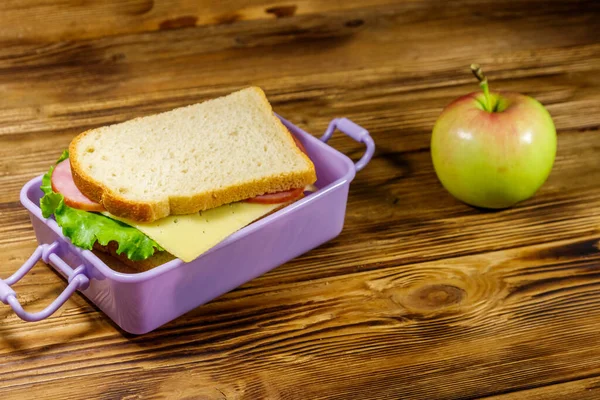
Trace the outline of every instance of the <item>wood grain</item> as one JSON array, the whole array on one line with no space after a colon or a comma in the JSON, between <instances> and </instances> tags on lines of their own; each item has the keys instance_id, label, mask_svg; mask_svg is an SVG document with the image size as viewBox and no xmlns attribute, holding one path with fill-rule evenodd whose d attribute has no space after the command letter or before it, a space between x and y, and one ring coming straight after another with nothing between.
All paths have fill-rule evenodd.
<instances>
[{"instance_id":1,"label":"wood grain","mask_svg":"<svg viewBox=\"0 0 600 400\"><path fill-rule=\"evenodd\" d=\"M597 136L600 125L600 5L597 1L519 0L509 2L465 0L443 3L430 0L318 2L141 0L90 2L81 1L11 0L0 3L0 275L5 278L23 263L37 244L26 212L19 202L19 190L28 180L44 172L77 133L83 130L200 101L252 84L263 86L277 112L318 137L332 118L346 116L369 129L378 147L374 158L352 183L342 235L147 335L137 337L122 332L92 304L76 294L50 319L30 325L21 321L4 306L0 307L0 394L3 399L46 398L152 399L167 398L245 399L598 399L600 290L600 143ZM531 94L547 106L559 131L559 149L552 175L535 197L509 210L489 213L460 204L443 190L432 169L429 152L430 130L443 107L456 97L478 88L467 68L472 61L483 64L493 87ZM41 262L16 287L26 308L40 311L66 284ZM362 146L338 134L330 144L356 160L363 152Z\"/></svg>"}]
</instances>

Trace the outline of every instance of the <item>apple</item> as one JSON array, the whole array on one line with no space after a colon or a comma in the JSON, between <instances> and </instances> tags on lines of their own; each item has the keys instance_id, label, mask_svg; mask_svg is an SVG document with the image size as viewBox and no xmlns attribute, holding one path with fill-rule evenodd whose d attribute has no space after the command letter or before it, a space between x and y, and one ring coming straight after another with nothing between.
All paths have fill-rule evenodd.
<instances>
[{"instance_id":1,"label":"apple","mask_svg":"<svg viewBox=\"0 0 600 400\"><path fill-rule=\"evenodd\" d=\"M556 130L551 116L541 103L531 97L514 92L490 91L487 79L478 65L472 65L471 69L480 82L482 91L470 93L455 100L444 109L434 125L431 138L431 155L435 171L443 187L457 199L472 206L490 209L501 209L510 207L533 196L546 181L553 167L557 148Z\"/></svg>"}]
</instances>

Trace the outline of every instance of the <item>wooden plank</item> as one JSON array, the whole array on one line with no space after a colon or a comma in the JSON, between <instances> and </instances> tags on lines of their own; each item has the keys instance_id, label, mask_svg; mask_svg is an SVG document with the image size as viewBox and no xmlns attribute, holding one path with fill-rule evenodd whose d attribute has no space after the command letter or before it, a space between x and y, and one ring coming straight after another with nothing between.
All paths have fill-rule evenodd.
<instances>
[{"instance_id":1,"label":"wooden plank","mask_svg":"<svg viewBox=\"0 0 600 400\"><path fill-rule=\"evenodd\" d=\"M236 290L147 336L135 337L120 334L98 314L76 297L59 315L36 325L36 330L6 314L0 321L2 359L0 391L5 398L20 398L34 389L51 397L60 395L75 399L84 392L89 397L118 397L133 395L157 399L178 388L187 395L205 389L209 399L221 392L228 398L343 398L352 395L362 398L472 398L600 374L597 320L600 316L599 234L562 242L431 262L401 266L300 283L281 284L263 277L257 279L261 284ZM49 289L37 284L19 288L40 298Z\"/></svg>"},{"instance_id":2,"label":"wooden plank","mask_svg":"<svg viewBox=\"0 0 600 400\"><path fill-rule=\"evenodd\" d=\"M326 12L334 10L344 10L364 7L364 2L355 0L325 2L313 0L296 0L292 1L272 0L251 0L242 2L229 0L212 1L204 0L115 0L84 2L76 0L4 0L0 5L0 41L30 41L49 42L65 40L85 39L150 31L169 30L205 25L231 24L237 21L254 20L266 20ZM393 3L393 0L375 0L368 2L372 5L384 5Z\"/></svg>"},{"instance_id":3,"label":"wooden plank","mask_svg":"<svg viewBox=\"0 0 600 400\"><path fill-rule=\"evenodd\" d=\"M356 78L364 85L372 84L374 78L382 74L393 80L399 92L404 85L445 85L457 79L473 82L465 68L473 61L482 62L491 74L498 70L508 71L513 78L524 73L550 75L568 69L574 73L593 70L597 64L598 50L593 23L597 19L594 12L587 14L564 13L558 21L553 14L543 14L533 17L518 13L508 30L503 20L476 16L466 11L440 13L436 20L422 19L404 11L401 5L281 19L267 25L260 21L230 25L115 37L79 42L64 42L44 45L30 44L7 46L0 51L0 85L5 93L0 99L0 109L5 110L0 122L1 132L27 130L32 120L42 123L59 111L50 105L58 103L78 104L81 108L107 99L132 100L152 102L164 92L187 97L179 102L195 101L251 84L259 84L276 95L277 89L289 92L323 91L322 112L335 109L335 88L344 87L349 78ZM504 40L491 51L488 40L481 32L496 31ZM458 38L444 34L446 28L470 44L450 52ZM550 3L548 12L564 10L562 3ZM359 27L351 23L356 20L364 21ZM272 66L279 66L277 75L273 73ZM522 36L540 39L524 41ZM567 27L570 35L563 35Z\"/></svg>"},{"instance_id":4,"label":"wooden plank","mask_svg":"<svg viewBox=\"0 0 600 400\"><path fill-rule=\"evenodd\" d=\"M404 13L414 19L422 19L442 13L452 14L458 17L466 13L474 14L478 17L487 16L498 19L512 18L534 10L539 13L556 13L571 14L575 12L583 14L594 10L593 2L582 1L570 4L556 0L547 1L535 0L498 3L491 0L480 1L464 0L450 4L442 4L429 0L396 1L392 0L371 0L367 2L355 0L336 1L298 0L291 1L273 0L247 0L243 2L231 0L212 1L204 0L111 0L88 2L73 0L5 0L0 5L0 42L10 43L23 42L48 42L88 39L109 36L216 25L228 25L242 21L269 21L294 17L380 6L384 8L401 6ZM360 19L353 23L360 24Z\"/></svg>"}]
</instances>

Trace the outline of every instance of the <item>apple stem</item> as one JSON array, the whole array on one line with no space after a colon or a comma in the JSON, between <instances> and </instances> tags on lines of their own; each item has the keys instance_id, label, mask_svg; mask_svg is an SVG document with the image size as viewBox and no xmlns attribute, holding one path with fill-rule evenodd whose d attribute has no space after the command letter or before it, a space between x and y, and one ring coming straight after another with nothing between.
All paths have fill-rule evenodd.
<instances>
[{"instance_id":1,"label":"apple stem","mask_svg":"<svg viewBox=\"0 0 600 400\"><path fill-rule=\"evenodd\" d=\"M481 67L477 64L471 64L470 68L474 75L480 82L480 87L483 89L485 101L484 107L486 111L490 112L494 111L493 110L491 102L491 99L487 77L483 73Z\"/></svg>"}]
</instances>

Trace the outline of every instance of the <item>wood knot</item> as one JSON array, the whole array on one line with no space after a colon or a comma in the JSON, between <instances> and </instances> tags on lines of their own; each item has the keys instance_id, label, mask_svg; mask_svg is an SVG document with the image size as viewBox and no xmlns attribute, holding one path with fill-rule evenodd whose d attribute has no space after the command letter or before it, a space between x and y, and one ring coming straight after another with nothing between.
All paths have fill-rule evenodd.
<instances>
[{"instance_id":1,"label":"wood knot","mask_svg":"<svg viewBox=\"0 0 600 400\"><path fill-rule=\"evenodd\" d=\"M141 0L143 1L127 2L122 2L126 4L120 4L120 11L126 14L131 15L138 16L143 15L149 13L153 9L154 5L154 0Z\"/></svg>"},{"instance_id":2,"label":"wood knot","mask_svg":"<svg viewBox=\"0 0 600 400\"><path fill-rule=\"evenodd\" d=\"M110 60L115 63L116 63L125 59L126 57L127 56L123 53L116 53L110 56Z\"/></svg>"},{"instance_id":3,"label":"wood knot","mask_svg":"<svg viewBox=\"0 0 600 400\"><path fill-rule=\"evenodd\" d=\"M345 25L347 27L353 28L362 26L364 24L364 20L360 19L354 19L346 22Z\"/></svg>"},{"instance_id":4,"label":"wood knot","mask_svg":"<svg viewBox=\"0 0 600 400\"><path fill-rule=\"evenodd\" d=\"M404 299L402 299L402 303L405 307L418 310L429 311L436 311L450 307L462 303L467 293L461 288L445 284L434 284L420 287L408 293Z\"/></svg>"},{"instance_id":5,"label":"wood knot","mask_svg":"<svg viewBox=\"0 0 600 400\"><path fill-rule=\"evenodd\" d=\"M291 5L289 6L279 6L267 8L265 11L266 13L275 15L277 19L278 18L284 18L294 16L297 10L297 6L295 5Z\"/></svg>"},{"instance_id":6,"label":"wood knot","mask_svg":"<svg viewBox=\"0 0 600 400\"><path fill-rule=\"evenodd\" d=\"M177 18L166 20L160 23L159 29L164 30L178 29L183 28L191 27L195 27L198 19L196 16L183 16Z\"/></svg>"}]
</instances>

